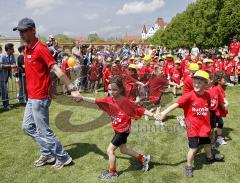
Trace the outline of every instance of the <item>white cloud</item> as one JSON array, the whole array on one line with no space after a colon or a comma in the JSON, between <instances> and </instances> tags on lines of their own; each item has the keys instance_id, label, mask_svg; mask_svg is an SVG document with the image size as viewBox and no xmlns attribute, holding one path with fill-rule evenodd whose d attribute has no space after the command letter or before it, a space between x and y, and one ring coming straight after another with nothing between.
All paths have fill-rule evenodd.
<instances>
[{"instance_id":1,"label":"white cloud","mask_svg":"<svg viewBox=\"0 0 240 183\"><path fill-rule=\"evenodd\" d=\"M122 8L117 11L117 14L120 15L135 14L144 13L148 13L153 12L163 7L165 4L164 0L153 0L150 2L140 1L136 1L128 3L125 3Z\"/></svg>"},{"instance_id":2,"label":"white cloud","mask_svg":"<svg viewBox=\"0 0 240 183\"><path fill-rule=\"evenodd\" d=\"M53 9L57 6L63 4L63 0L56 0L58 1L54 0L25 0L25 4L26 8L31 9L35 10L33 11L34 15L42 15L46 13L47 12L48 12Z\"/></svg>"},{"instance_id":3,"label":"white cloud","mask_svg":"<svg viewBox=\"0 0 240 183\"><path fill-rule=\"evenodd\" d=\"M115 26L105 26L99 29L98 28L98 32L102 33L106 33L116 31L122 28L122 26L117 25Z\"/></svg>"},{"instance_id":4,"label":"white cloud","mask_svg":"<svg viewBox=\"0 0 240 183\"><path fill-rule=\"evenodd\" d=\"M93 20L97 19L98 15L96 14L87 14L89 15L84 15L83 18L87 20Z\"/></svg>"}]
</instances>

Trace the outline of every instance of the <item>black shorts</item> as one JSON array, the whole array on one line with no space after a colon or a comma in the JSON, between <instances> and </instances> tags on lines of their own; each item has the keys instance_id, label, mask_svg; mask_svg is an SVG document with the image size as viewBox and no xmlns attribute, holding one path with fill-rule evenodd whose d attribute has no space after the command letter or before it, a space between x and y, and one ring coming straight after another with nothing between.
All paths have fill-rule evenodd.
<instances>
[{"instance_id":1,"label":"black shorts","mask_svg":"<svg viewBox=\"0 0 240 183\"><path fill-rule=\"evenodd\" d=\"M127 142L127 137L129 136L129 132L124 132L122 133L115 133L115 135L112 140L111 142L114 146L118 147L123 144L126 144Z\"/></svg>"},{"instance_id":2,"label":"black shorts","mask_svg":"<svg viewBox=\"0 0 240 183\"><path fill-rule=\"evenodd\" d=\"M189 137L188 140L189 148L198 148L200 145L209 144L211 143L211 141L209 137Z\"/></svg>"},{"instance_id":3,"label":"black shorts","mask_svg":"<svg viewBox=\"0 0 240 183\"><path fill-rule=\"evenodd\" d=\"M215 111L210 111L210 121L211 129L217 128L216 127L216 116Z\"/></svg>"}]
</instances>

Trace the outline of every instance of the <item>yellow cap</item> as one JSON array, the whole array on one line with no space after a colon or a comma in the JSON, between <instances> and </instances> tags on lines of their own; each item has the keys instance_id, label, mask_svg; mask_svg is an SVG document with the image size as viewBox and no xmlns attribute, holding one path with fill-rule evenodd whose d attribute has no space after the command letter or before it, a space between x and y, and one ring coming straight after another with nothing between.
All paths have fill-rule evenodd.
<instances>
[{"instance_id":1,"label":"yellow cap","mask_svg":"<svg viewBox=\"0 0 240 183\"><path fill-rule=\"evenodd\" d=\"M113 61L112 60L111 57L108 57L106 61L109 62Z\"/></svg>"},{"instance_id":2,"label":"yellow cap","mask_svg":"<svg viewBox=\"0 0 240 183\"><path fill-rule=\"evenodd\" d=\"M149 62L151 60L151 56L150 55L146 55L144 58L144 61Z\"/></svg>"},{"instance_id":3,"label":"yellow cap","mask_svg":"<svg viewBox=\"0 0 240 183\"><path fill-rule=\"evenodd\" d=\"M173 55L172 54L168 54L167 56L166 54L166 58L173 58Z\"/></svg>"},{"instance_id":4,"label":"yellow cap","mask_svg":"<svg viewBox=\"0 0 240 183\"><path fill-rule=\"evenodd\" d=\"M136 69L136 64L131 64L130 63L129 68L134 69Z\"/></svg>"},{"instance_id":5,"label":"yellow cap","mask_svg":"<svg viewBox=\"0 0 240 183\"><path fill-rule=\"evenodd\" d=\"M202 64L202 62L200 61L198 61L197 64Z\"/></svg>"},{"instance_id":6,"label":"yellow cap","mask_svg":"<svg viewBox=\"0 0 240 183\"><path fill-rule=\"evenodd\" d=\"M181 62L180 60L177 60L173 63L178 64L182 63Z\"/></svg>"},{"instance_id":7,"label":"yellow cap","mask_svg":"<svg viewBox=\"0 0 240 183\"><path fill-rule=\"evenodd\" d=\"M197 71L194 75L194 78L200 78L208 80L209 79L209 75L206 71L201 70Z\"/></svg>"},{"instance_id":8,"label":"yellow cap","mask_svg":"<svg viewBox=\"0 0 240 183\"><path fill-rule=\"evenodd\" d=\"M190 63L189 66L189 70L192 71L198 71L199 69L199 65L196 63Z\"/></svg>"},{"instance_id":9,"label":"yellow cap","mask_svg":"<svg viewBox=\"0 0 240 183\"><path fill-rule=\"evenodd\" d=\"M209 63L213 63L213 60L211 59L207 59L207 61L205 62Z\"/></svg>"}]
</instances>

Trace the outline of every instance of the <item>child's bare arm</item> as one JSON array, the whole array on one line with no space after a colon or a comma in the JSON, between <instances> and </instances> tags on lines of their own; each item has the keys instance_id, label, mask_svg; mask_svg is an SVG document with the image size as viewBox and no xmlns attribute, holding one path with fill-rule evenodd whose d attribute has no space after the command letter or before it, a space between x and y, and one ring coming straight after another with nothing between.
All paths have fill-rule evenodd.
<instances>
[{"instance_id":1,"label":"child's bare arm","mask_svg":"<svg viewBox=\"0 0 240 183\"><path fill-rule=\"evenodd\" d=\"M166 109L160 113L161 117L161 121L162 120L166 117L166 115L175 109L179 107L179 104L177 103L175 103L173 104Z\"/></svg>"},{"instance_id":2,"label":"child's bare arm","mask_svg":"<svg viewBox=\"0 0 240 183\"><path fill-rule=\"evenodd\" d=\"M224 106L227 111L228 109L228 107L229 103L225 97L224 100Z\"/></svg>"},{"instance_id":3,"label":"child's bare arm","mask_svg":"<svg viewBox=\"0 0 240 183\"><path fill-rule=\"evenodd\" d=\"M95 104L96 102L96 98L86 97L82 96L82 100L89 103Z\"/></svg>"}]
</instances>

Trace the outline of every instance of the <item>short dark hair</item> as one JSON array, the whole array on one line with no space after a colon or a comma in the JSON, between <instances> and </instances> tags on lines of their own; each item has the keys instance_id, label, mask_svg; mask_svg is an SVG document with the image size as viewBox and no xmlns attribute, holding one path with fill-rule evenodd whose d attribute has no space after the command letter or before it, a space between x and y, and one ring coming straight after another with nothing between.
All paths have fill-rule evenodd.
<instances>
[{"instance_id":1,"label":"short dark hair","mask_svg":"<svg viewBox=\"0 0 240 183\"><path fill-rule=\"evenodd\" d=\"M7 43L5 46L5 51L7 51L11 49L14 49L14 45L11 43Z\"/></svg>"},{"instance_id":2,"label":"short dark hair","mask_svg":"<svg viewBox=\"0 0 240 183\"><path fill-rule=\"evenodd\" d=\"M24 51L25 47L26 46L22 46L18 47L19 54L20 53L22 53Z\"/></svg>"},{"instance_id":3,"label":"short dark hair","mask_svg":"<svg viewBox=\"0 0 240 183\"><path fill-rule=\"evenodd\" d=\"M0 51L2 51L2 46L0 44Z\"/></svg>"}]
</instances>

